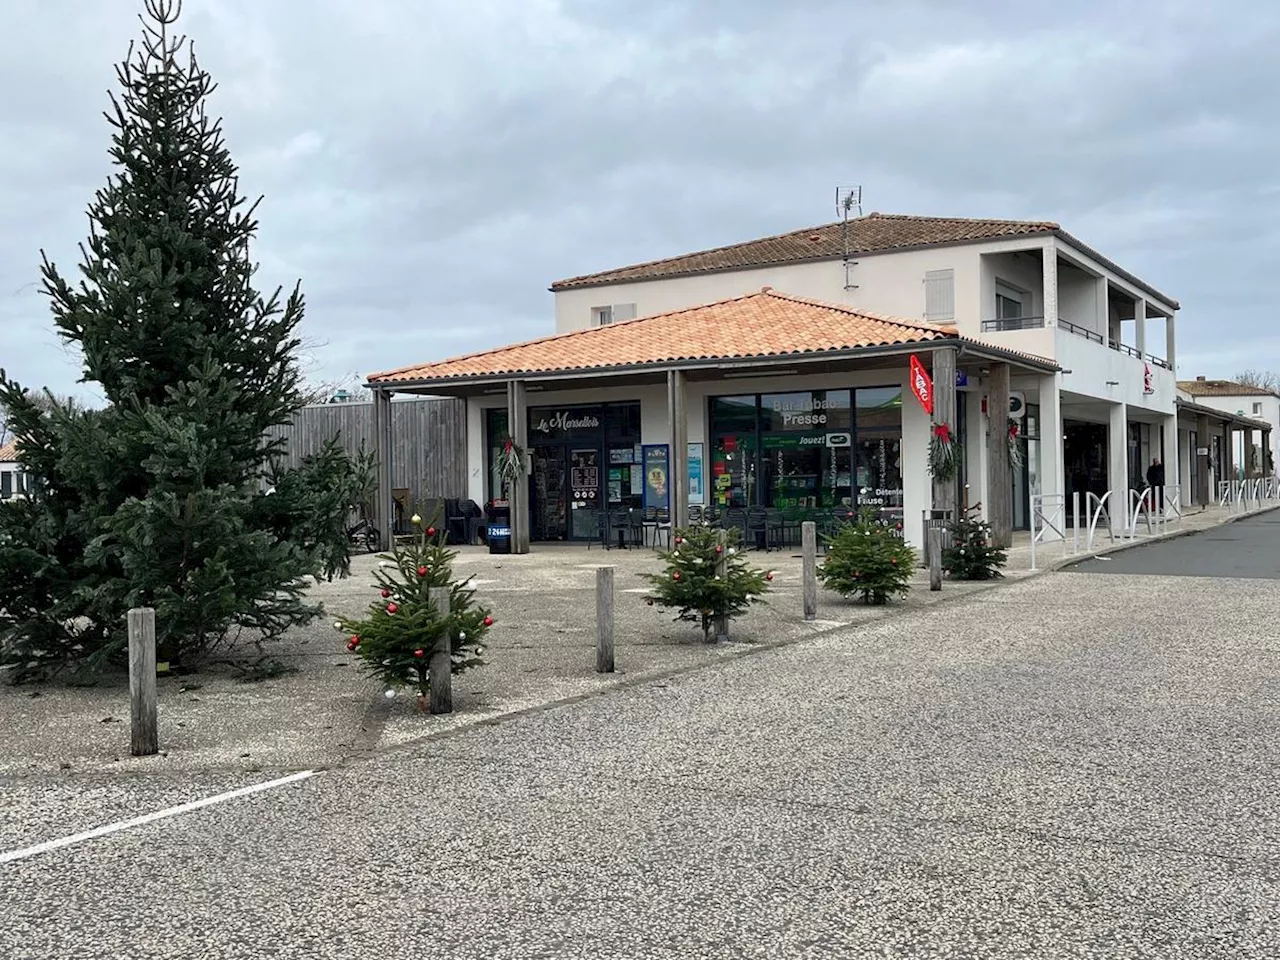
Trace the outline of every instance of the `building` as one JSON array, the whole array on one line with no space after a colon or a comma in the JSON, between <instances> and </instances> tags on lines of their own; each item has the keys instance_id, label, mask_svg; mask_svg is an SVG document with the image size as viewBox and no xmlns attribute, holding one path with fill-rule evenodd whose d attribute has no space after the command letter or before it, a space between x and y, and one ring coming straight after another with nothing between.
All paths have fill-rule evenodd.
<instances>
[{"instance_id":1,"label":"building","mask_svg":"<svg viewBox=\"0 0 1280 960\"><path fill-rule=\"evenodd\" d=\"M1280 394L1272 389L1225 380L1210 380L1203 376L1197 376L1194 380L1178 382L1178 389L1189 399L1203 406L1237 416L1263 422L1268 425L1273 433L1280 430ZM1263 455L1264 429L1254 429L1240 434L1233 451L1235 464L1247 463L1269 476L1275 475L1275 466L1269 456L1264 464Z\"/></svg>"},{"instance_id":2,"label":"building","mask_svg":"<svg viewBox=\"0 0 1280 960\"><path fill-rule=\"evenodd\" d=\"M818 508L871 505L899 514L908 540L921 545L927 512L978 506L999 530L1030 527L1034 502L1060 518L1076 494L1106 499L1112 525L1123 526L1153 457L1166 461L1166 485L1191 502L1209 502L1210 479L1199 501L1180 485L1180 439L1197 451L1195 416L1183 431L1174 371L1178 302L1051 223L874 215L553 283L557 332L548 338L370 376L376 406L388 411L392 393L425 393L466 399L469 496L483 503L503 492L496 451L507 436L529 451L530 489L512 491L513 512L526 514L531 539L586 539L600 506L669 505L677 521L688 505ZM927 457L933 430L943 424L960 445L960 475L954 485L931 483ZM913 368L932 375L937 408L931 413L912 396ZM647 487L651 474L671 487L660 494Z\"/></svg>"},{"instance_id":3,"label":"building","mask_svg":"<svg viewBox=\"0 0 1280 960\"><path fill-rule=\"evenodd\" d=\"M11 442L0 445L0 500L6 500L24 495L26 490L26 478L18 461L15 443Z\"/></svg>"}]
</instances>

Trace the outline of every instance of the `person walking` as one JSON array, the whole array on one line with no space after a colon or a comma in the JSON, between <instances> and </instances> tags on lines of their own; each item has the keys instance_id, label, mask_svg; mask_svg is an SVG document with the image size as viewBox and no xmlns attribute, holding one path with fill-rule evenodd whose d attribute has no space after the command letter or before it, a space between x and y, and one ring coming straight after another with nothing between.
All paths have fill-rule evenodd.
<instances>
[{"instance_id":1,"label":"person walking","mask_svg":"<svg viewBox=\"0 0 1280 960\"><path fill-rule=\"evenodd\" d=\"M1162 513L1164 509L1164 499L1165 469L1159 457L1154 457L1146 473L1146 482L1153 492L1153 499Z\"/></svg>"}]
</instances>

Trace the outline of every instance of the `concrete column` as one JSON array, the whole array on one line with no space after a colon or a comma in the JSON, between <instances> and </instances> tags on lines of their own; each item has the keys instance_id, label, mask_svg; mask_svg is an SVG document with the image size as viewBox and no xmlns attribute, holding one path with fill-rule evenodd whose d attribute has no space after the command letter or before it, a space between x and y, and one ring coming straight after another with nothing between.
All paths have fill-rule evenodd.
<instances>
[{"instance_id":1,"label":"concrete column","mask_svg":"<svg viewBox=\"0 0 1280 960\"><path fill-rule=\"evenodd\" d=\"M1113 534L1127 528L1129 504L1129 488L1127 446L1127 404L1119 403L1109 407L1108 457L1108 482L1111 493L1108 512L1111 519Z\"/></svg>"},{"instance_id":2,"label":"concrete column","mask_svg":"<svg viewBox=\"0 0 1280 960\"><path fill-rule=\"evenodd\" d=\"M1146 354L1146 301L1142 298L1137 298L1135 302L1134 317L1136 343L1134 343L1139 353L1145 358Z\"/></svg>"},{"instance_id":3,"label":"concrete column","mask_svg":"<svg viewBox=\"0 0 1280 960\"><path fill-rule=\"evenodd\" d=\"M374 522L380 534L380 550L390 550L393 540L394 509L392 499L392 436L391 426L392 414L391 407L392 393L385 389L374 389L373 394L374 432L375 452L377 461L376 500L374 507Z\"/></svg>"},{"instance_id":4,"label":"concrete column","mask_svg":"<svg viewBox=\"0 0 1280 960\"><path fill-rule=\"evenodd\" d=\"M1176 311L1165 320L1166 348L1166 359L1169 365L1170 370L1174 372L1176 377Z\"/></svg>"},{"instance_id":5,"label":"concrete column","mask_svg":"<svg viewBox=\"0 0 1280 960\"><path fill-rule=\"evenodd\" d=\"M1232 481L1236 480L1234 437L1230 422L1225 420L1222 427L1223 443L1222 469L1219 481Z\"/></svg>"},{"instance_id":6,"label":"concrete column","mask_svg":"<svg viewBox=\"0 0 1280 960\"><path fill-rule=\"evenodd\" d=\"M508 434L516 446L525 453L521 479L508 492L511 521L511 553L524 554L529 552L531 525L529 502L529 465L527 399L526 383L521 380L512 380L507 382L507 400Z\"/></svg>"},{"instance_id":7,"label":"concrete column","mask_svg":"<svg viewBox=\"0 0 1280 960\"><path fill-rule=\"evenodd\" d=\"M1010 370L1006 363L993 363L990 368L987 405L988 421L988 462L987 517L992 529L992 540L995 545L1006 548L1012 545L1012 492L1011 469L1007 452L1010 381Z\"/></svg>"},{"instance_id":8,"label":"concrete column","mask_svg":"<svg viewBox=\"0 0 1280 960\"><path fill-rule=\"evenodd\" d=\"M1051 238L1042 252L1043 315L1046 328L1056 326L1058 319L1058 280L1056 248ZM1081 319L1077 318L1075 323L1082 323Z\"/></svg>"},{"instance_id":9,"label":"concrete column","mask_svg":"<svg viewBox=\"0 0 1280 960\"><path fill-rule=\"evenodd\" d=\"M669 461L670 521L674 529L687 527L688 512L688 477L686 393L686 377L683 371L672 370L668 372L667 386L668 392L669 441L670 445Z\"/></svg>"},{"instance_id":10,"label":"concrete column","mask_svg":"<svg viewBox=\"0 0 1280 960\"><path fill-rule=\"evenodd\" d=\"M1163 417L1160 424L1162 437L1162 463L1165 469L1165 488L1164 495L1166 499L1172 496L1174 488L1180 481L1181 458L1179 454L1178 439L1178 422L1176 414ZM1157 498L1156 503L1157 509L1161 501Z\"/></svg>"},{"instance_id":11,"label":"concrete column","mask_svg":"<svg viewBox=\"0 0 1280 960\"><path fill-rule=\"evenodd\" d=\"M1198 502L1203 506L1213 504L1214 500L1210 467L1211 438L1208 416L1198 415L1196 422L1196 448L1193 452L1197 481ZM1204 454L1199 453L1204 450Z\"/></svg>"},{"instance_id":12,"label":"concrete column","mask_svg":"<svg viewBox=\"0 0 1280 960\"><path fill-rule=\"evenodd\" d=\"M1039 407L1040 411L1039 434L1039 465L1040 493L1046 496L1065 496L1066 489L1063 456L1063 429L1060 404L1060 374L1054 373L1039 377ZM1063 523L1065 523L1070 506L1064 498ZM1053 530L1046 530L1046 538L1054 538Z\"/></svg>"},{"instance_id":13,"label":"concrete column","mask_svg":"<svg viewBox=\"0 0 1280 960\"><path fill-rule=\"evenodd\" d=\"M980 504L982 519L989 521L990 517L988 510L988 445L986 439L986 426L987 420L979 402L981 393L975 392L970 394L967 406L966 440L968 448L968 464L967 481L970 489L961 491L960 509L964 510ZM973 382L978 379L974 373Z\"/></svg>"},{"instance_id":14,"label":"concrete column","mask_svg":"<svg viewBox=\"0 0 1280 960\"><path fill-rule=\"evenodd\" d=\"M1098 277L1096 283L1096 302L1098 330L1102 333L1106 345L1110 347L1114 340L1111 331L1109 303L1109 283L1106 277Z\"/></svg>"},{"instance_id":15,"label":"concrete column","mask_svg":"<svg viewBox=\"0 0 1280 960\"><path fill-rule=\"evenodd\" d=\"M934 408L932 422L932 428L946 424L954 441L957 435L956 405L956 370L957 350L953 347L945 347L934 351L932 355L932 374L934 386ZM956 479L943 482L934 479L932 485L932 497L933 509L956 511Z\"/></svg>"}]
</instances>

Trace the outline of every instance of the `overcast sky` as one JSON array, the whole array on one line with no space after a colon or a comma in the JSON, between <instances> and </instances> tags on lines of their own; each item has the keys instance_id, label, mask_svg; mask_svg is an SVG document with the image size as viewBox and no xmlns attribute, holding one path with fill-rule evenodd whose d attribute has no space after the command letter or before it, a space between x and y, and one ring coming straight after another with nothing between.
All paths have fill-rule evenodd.
<instances>
[{"instance_id":1,"label":"overcast sky","mask_svg":"<svg viewBox=\"0 0 1280 960\"><path fill-rule=\"evenodd\" d=\"M837 184L862 184L866 211L1059 220L1067 230L1180 300L1179 375L1231 375L1246 366L1280 368L1280 330L1272 289L1280 259L1280 4L1272 0L1080 0L1070 5L998 0L896 0L892 3L809 0L187 0L184 26L220 87L213 97L247 194L265 194L257 247L263 286L302 280L308 304L305 334L320 343L309 372L324 379L433 359L552 332L554 279L831 221ZM70 271L86 229L83 209L108 172L105 108L114 65L137 32L141 0L3 0L0 20L0 364L24 382L71 392L80 368L54 336L36 281L41 247Z\"/></svg>"}]
</instances>

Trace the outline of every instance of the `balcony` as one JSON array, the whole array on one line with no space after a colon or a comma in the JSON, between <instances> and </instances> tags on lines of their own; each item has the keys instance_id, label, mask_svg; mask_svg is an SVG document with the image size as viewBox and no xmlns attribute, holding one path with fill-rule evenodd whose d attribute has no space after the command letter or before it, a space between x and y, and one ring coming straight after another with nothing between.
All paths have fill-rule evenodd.
<instances>
[{"instance_id":1,"label":"balcony","mask_svg":"<svg viewBox=\"0 0 1280 960\"><path fill-rule=\"evenodd\" d=\"M1168 370L1172 369L1171 365L1165 360L1150 354L1144 354L1135 348L1122 343L1114 342L1107 343L1103 335L1096 331L1082 327L1059 317L1058 326L1063 330L1098 344L1105 344L1113 350L1127 355L1136 359L1148 362Z\"/></svg>"},{"instance_id":2,"label":"balcony","mask_svg":"<svg viewBox=\"0 0 1280 960\"><path fill-rule=\"evenodd\" d=\"M985 320L981 322L981 332L986 333L1008 332L1021 330L1042 329L1045 324L1045 318L1041 316L1030 316L1026 317L1014 317Z\"/></svg>"}]
</instances>

